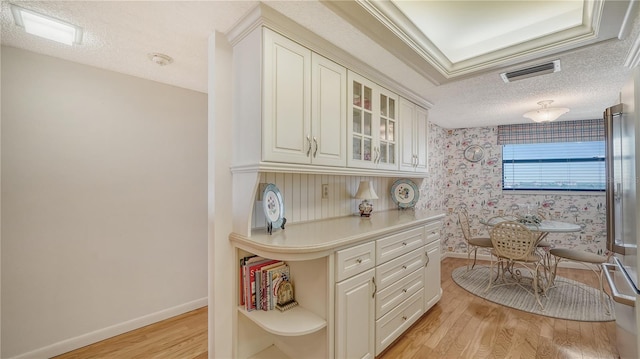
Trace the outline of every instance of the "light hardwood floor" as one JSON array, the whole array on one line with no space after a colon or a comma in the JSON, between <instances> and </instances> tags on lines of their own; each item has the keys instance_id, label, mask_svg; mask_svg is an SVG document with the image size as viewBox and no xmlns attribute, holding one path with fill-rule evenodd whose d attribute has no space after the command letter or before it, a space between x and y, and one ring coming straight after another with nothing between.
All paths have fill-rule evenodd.
<instances>
[{"instance_id":1,"label":"light hardwood floor","mask_svg":"<svg viewBox=\"0 0 640 359\"><path fill-rule=\"evenodd\" d=\"M580 322L556 319L535 315L501 306L474 296L456 285L451 278L451 273L455 268L465 265L466 259L447 258L442 261L442 281L443 295L441 300L397 341L377 359L409 358L413 359L464 358L567 358L575 359L586 358L619 358L615 343L615 322ZM59 356L55 359L117 358L122 359L139 358L200 359L207 358L207 308L202 308ZM591 271L560 268L557 273L562 276L596 286L595 276Z\"/></svg>"},{"instance_id":2,"label":"light hardwood floor","mask_svg":"<svg viewBox=\"0 0 640 359\"><path fill-rule=\"evenodd\" d=\"M56 359L92 359L96 358L123 359L207 359L207 333L207 307L204 307L124 334L54 357Z\"/></svg>"}]
</instances>

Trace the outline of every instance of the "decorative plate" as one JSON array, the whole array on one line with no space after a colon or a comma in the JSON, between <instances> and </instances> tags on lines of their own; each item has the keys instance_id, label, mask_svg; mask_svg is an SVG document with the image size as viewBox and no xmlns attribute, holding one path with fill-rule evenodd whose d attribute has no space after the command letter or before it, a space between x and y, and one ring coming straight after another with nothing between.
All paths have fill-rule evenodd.
<instances>
[{"instance_id":1,"label":"decorative plate","mask_svg":"<svg viewBox=\"0 0 640 359\"><path fill-rule=\"evenodd\" d=\"M276 185L269 183L264 189L262 198L263 200L263 208L267 223L272 225L274 229L275 228L281 228L284 222L284 213L285 211L282 196L279 190Z\"/></svg>"},{"instance_id":2,"label":"decorative plate","mask_svg":"<svg viewBox=\"0 0 640 359\"><path fill-rule=\"evenodd\" d=\"M464 151L464 155L465 159L471 162L477 162L483 159L484 157L484 150L481 146L477 145L469 145Z\"/></svg>"},{"instance_id":3,"label":"decorative plate","mask_svg":"<svg viewBox=\"0 0 640 359\"><path fill-rule=\"evenodd\" d=\"M391 196L393 201L398 207L403 208L409 208L415 205L419 198L419 191L417 187L411 180L405 179L399 179L392 184L391 191Z\"/></svg>"}]
</instances>

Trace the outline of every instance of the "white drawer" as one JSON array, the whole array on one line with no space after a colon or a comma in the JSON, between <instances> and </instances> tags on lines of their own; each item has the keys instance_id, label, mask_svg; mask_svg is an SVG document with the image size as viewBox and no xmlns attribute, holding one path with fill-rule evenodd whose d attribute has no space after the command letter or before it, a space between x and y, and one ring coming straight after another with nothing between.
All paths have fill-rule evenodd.
<instances>
[{"instance_id":1,"label":"white drawer","mask_svg":"<svg viewBox=\"0 0 640 359\"><path fill-rule=\"evenodd\" d=\"M425 226L425 231L426 239L425 243L430 243L440 238L440 233L442 228L442 224L440 221L436 221Z\"/></svg>"},{"instance_id":2,"label":"white drawer","mask_svg":"<svg viewBox=\"0 0 640 359\"><path fill-rule=\"evenodd\" d=\"M376 282L378 286L378 290L382 290L405 277L420 268L424 267L426 256L423 246L411 252L376 267Z\"/></svg>"},{"instance_id":3,"label":"white drawer","mask_svg":"<svg viewBox=\"0 0 640 359\"><path fill-rule=\"evenodd\" d=\"M420 227L378 239L376 242L376 263L379 265L392 259L409 252L424 245L424 227Z\"/></svg>"},{"instance_id":4,"label":"white drawer","mask_svg":"<svg viewBox=\"0 0 640 359\"><path fill-rule=\"evenodd\" d=\"M384 289L380 291L376 294L376 319L378 319L387 313L408 298L424 287L424 274L422 269L419 269Z\"/></svg>"},{"instance_id":5,"label":"white drawer","mask_svg":"<svg viewBox=\"0 0 640 359\"><path fill-rule=\"evenodd\" d=\"M386 315L376 321L376 356L378 355L414 323L420 318L423 313L423 291L420 290Z\"/></svg>"},{"instance_id":6,"label":"white drawer","mask_svg":"<svg viewBox=\"0 0 640 359\"><path fill-rule=\"evenodd\" d=\"M369 242L363 244L337 251L336 254L336 282L337 282L363 272L374 267L375 265L375 242Z\"/></svg>"}]
</instances>

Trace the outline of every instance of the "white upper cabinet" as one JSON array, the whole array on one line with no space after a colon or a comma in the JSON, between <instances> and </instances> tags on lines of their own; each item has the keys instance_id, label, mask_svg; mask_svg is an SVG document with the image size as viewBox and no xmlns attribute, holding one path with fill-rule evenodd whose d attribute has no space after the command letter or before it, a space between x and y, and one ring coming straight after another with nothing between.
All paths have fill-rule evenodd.
<instances>
[{"instance_id":1,"label":"white upper cabinet","mask_svg":"<svg viewBox=\"0 0 640 359\"><path fill-rule=\"evenodd\" d=\"M347 94L347 72L345 68L315 53L312 53L312 128L311 136L312 151L309 155L313 164L346 167L346 129L347 115L346 106Z\"/></svg>"},{"instance_id":2,"label":"white upper cabinet","mask_svg":"<svg viewBox=\"0 0 640 359\"><path fill-rule=\"evenodd\" d=\"M427 110L403 98L400 98L400 112L399 116L400 122L401 140L400 161L400 170L404 171L426 173L428 164L428 131Z\"/></svg>"},{"instance_id":3,"label":"white upper cabinet","mask_svg":"<svg viewBox=\"0 0 640 359\"><path fill-rule=\"evenodd\" d=\"M262 152L263 160L270 161L300 163L310 163L311 131L311 51L284 37L264 28L264 71L263 78L264 82L263 97L263 147Z\"/></svg>"},{"instance_id":4,"label":"white upper cabinet","mask_svg":"<svg viewBox=\"0 0 640 359\"><path fill-rule=\"evenodd\" d=\"M336 166L346 166L346 69L279 34L264 28L264 48L263 137L262 161Z\"/></svg>"},{"instance_id":5,"label":"white upper cabinet","mask_svg":"<svg viewBox=\"0 0 640 359\"><path fill-rule=\"evenodd\" d=\"M347 166L352 167L391 170L398 170L398 112L397 108L398 102L398 96L367 79L349 70L348 74L349 104L349 110L347 124L347 142L348 153Z\"/></svg>"},{"instance_id":6,"label":"white upper cabinet","mask_svg":"<svg viewBox=\"0 0 640 359\"><path fill-rule=\"evenodd\" d=\"M426 111L417 108L424 121L416 120L413 114L406 120L408 128L404 132L399 95L341 65L334 52L321 55L303 38L286 36L265 26L257 26L246 32L234 31L233 43L233 132L232 171L236 173L265 172L310 173L385 176L414 175L422 178L426 172L426 122ZM413 135L411 143L404 147L401 135ZM411 154L401 153L408 148Z\"/></svg>"}]
</instances>

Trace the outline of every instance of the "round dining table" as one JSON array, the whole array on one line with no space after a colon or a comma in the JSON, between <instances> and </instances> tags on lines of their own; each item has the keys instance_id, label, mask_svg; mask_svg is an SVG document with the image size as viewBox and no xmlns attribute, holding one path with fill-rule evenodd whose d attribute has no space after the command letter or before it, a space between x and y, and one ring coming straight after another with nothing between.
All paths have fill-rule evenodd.
<instances>
[{"instance_id":1,"label":"round dining table","mask_svg":"<svg viewBox=\"0 0 640 359\"><path fill-rule=\"evenodd\" d=\"M564 233L577 232L582 230L581 226L577 224L551 220L542 220L538 223L532 223L517 217L503 216L496 217L493 217L487 220L481 219L480 223L490 226L494 226L505 221L512 221L520 223L526 226L531 232L538 233L538 237L536 243L540 243L549 233ZM556 275L557 261L552 261L552 257L549 252L550 245L545 245L543 248L539 247L537 248L543 249L541 256L542 264L547 284L542 288L545 291L554 285Z\"/></svg>"},{"instance_id":2,"label":"round dining table","mask_svg":"<svg viewBox=\"0 0 640 359\"><path fill-rule=\"evenodd\" d=\"M501 217L493 217L487 220L480 220L480 223L490 226L493 226L504 221L514 221L524 225L533 232L539 233L538 242L545 238L550 233L562 233L577 232L582 230L581 226L577 224L551 220L541 220L540 223L532 223L525 221L520 221L516 218L500 216Z\"/></svg>"}]
</instances>

